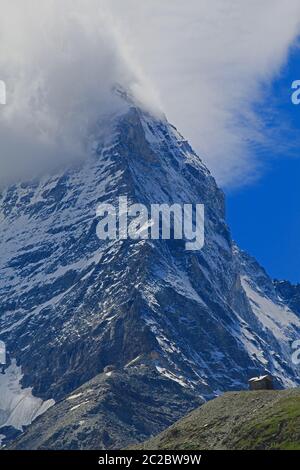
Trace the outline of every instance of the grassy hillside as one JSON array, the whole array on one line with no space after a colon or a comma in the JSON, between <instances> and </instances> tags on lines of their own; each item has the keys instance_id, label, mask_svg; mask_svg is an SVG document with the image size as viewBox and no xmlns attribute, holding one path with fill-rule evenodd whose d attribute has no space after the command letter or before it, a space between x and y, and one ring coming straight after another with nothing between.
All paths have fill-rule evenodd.
<instances>
[{"instance_id":1,"label":"grassy hillside","mask_svg":"<svg viewBox=\"0 0 300 470\"><path fill-rule=\"evenodd\" d=\"M163 449L185 450L234 449L267 449L300 450L300 388L282 391L229 392L207 403L194 411L158 435L135 448L152 450Z\"/></svg>"}]
</instances>

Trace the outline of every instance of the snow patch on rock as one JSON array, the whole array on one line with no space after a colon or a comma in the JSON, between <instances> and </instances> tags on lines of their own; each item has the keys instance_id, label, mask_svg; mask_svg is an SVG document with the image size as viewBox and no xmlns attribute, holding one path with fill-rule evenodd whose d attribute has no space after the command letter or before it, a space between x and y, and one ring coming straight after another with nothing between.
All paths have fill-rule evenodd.
<instances>
[{"instance_id":1,"label":"snow patch on rock","mask_svg":"<svg viewBox=\"0 0 300 470\"><path fill-rule=\"evenodd\" d=\"M21 380L23 376L21 369L22 368L17 366L16 361L13 359L10 366L6 370L4 374L0 374L0 429L5 426L11 426L21 431L23 430L23 426L27 426L36 418L43 413L55 403L53 399L45 401L32 395L32 388L28 388L22 389Z\"/></svg>"}]
</instances>

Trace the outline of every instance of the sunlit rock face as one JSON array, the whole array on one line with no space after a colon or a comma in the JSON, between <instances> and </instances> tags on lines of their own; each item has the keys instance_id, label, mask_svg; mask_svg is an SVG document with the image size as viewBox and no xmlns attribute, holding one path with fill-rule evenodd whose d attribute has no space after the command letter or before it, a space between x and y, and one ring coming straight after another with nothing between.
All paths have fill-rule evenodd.
<instances>
[{"instance_id":1,"label":"sunlit rock face","mask_svg":"<svg viewBox=\"0 0 300 470\"><path fill-rule=\"evenodd\" d=\"M32 394L44 400L61 400L104 370L107 365L113 365L120 371L131 368L146 377L150 370L170 384L170 394L174 381L198 400L210 398L223 391L246 388L249 377L267 371L274 375L277 386L295 386L299 381L299 370L291 359L291 342L299 337L300 320L287 300L280 297L271 279L257 263L233 244L225 219L224 196L207 169L182 136L163 118L158 118L129 104L127 111L109 124L109 133L101 132L89 151L85 161L69 169L33 182L17 184L2 191L0 198L1 241L0 314L0 338L6 343L10 358L15 358L22 371L22 388L32 387ZM98 205L104 202L117 205L119 196L127 196L129 202L149 205L155 203L205 204L205 245L201 251L187 251L183 240L99 240L96 234Z\"/></svg>"}]
</instances>

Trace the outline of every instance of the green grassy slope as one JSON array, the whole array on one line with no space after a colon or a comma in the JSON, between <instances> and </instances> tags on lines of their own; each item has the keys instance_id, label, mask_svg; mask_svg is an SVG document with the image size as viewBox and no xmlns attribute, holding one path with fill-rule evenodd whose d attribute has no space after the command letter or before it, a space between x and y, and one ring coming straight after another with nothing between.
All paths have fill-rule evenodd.
<instances>
[{"instance_id":1,"label":"green grassy slope","mask_svg":"<svg viewBox=\"0 0 300 470\"><path fill-rule=\"evenodd\" d=\"M152 450L167 449L181 450L238 449L267 449L300 450L300 388L282 391L230 392L207 403L194 411L158 435L135 448Z\"/></svg>"}]
</instances>

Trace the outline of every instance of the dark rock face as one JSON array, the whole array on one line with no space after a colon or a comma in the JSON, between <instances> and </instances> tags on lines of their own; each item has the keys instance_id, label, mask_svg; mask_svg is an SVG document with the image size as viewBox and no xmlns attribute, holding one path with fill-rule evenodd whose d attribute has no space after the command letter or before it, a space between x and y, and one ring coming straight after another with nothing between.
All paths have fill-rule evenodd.
<instances>
[{"instance_id":1,"label":"dark rock face","mask_svg":"<svg viewBox=\"0 0 300 470\"><path fill-rule=\"evenodd\" d=\"M282 281L274 280L274 284L276 291L278 294L289 307L295 312L300 315L300 284L294 285L292 284L288 281Z\"/></svg>"},{"instance_id":2,"label":"dark rock face","mask_svg":"<svg viewBox=\"0 0 300 470\"><path fill-rule=\"evenodd\" d=\"M24 374L22 385L32 387L35 395L44 399L65 400L69 394L101 373L106 366L114 366L120 371L132 365L140 368L146 382L149 369L155 368L171 389L176 383L184 395L187 388L194 397L211 398L222 391L245 388L249 378L266 370L274 376L279 386L291 386L299 383L299 370L291 361L290 343L299 336L300 320L279 296L270 278L254 260L234 246L225 219L224 197L209 172L187 143L167 121L155 118L131 106L126 114L113 122L109 137L102 135L94 145L94 151L81 165L37 182L16 185L3 191L0 197L1 242L0 315L0 339L6 343L9 356L16 359ZM118 197L126 195L130 203L205 203L205 245L202 251L186 251L181 240L126 240L100 241L96 234L98 203L105 202L118 206ZM114 439L105 427L102 442L104 446L123 446L121 436ZM74 446L64 438L51 439L51 446ZM45 414L45 427L49 415L59 404ZM87 441L85 446L94 445L94 441ZM28 440L26 446L36 446ZM138 432L131 437L137 439Z\"/></svg>"},{"instance_id":3,"label":"dark rock face","mask_svg":"<svg viewBox=\"0 0 300 470\"><path fill-rule=\"evenodd\" d=\"M22 434L22 432L21 431L16 429L12 426L4 426L2 428L1 426L1 431L0 435L1 437L1 446L3 446L3 447L8 445L12 442L16 440L16 438Z\"/></svg>"},{"instance_id":4,"label":"dark rock face","mask_svg":"<svg viewBox=\"0 0 300 470\"><path fill-rule=\"evenodd\" d=\"M21 437L15 441L12 448L23 449L33 448L40 449L109 449L119 447L142 440L150 435L154 435L161 430L201 403L190 390L164 378L153 368L139 367L134 367L127 370L109 372L98 375L60 402L31 424Z\"/></svg>"}]
</instances>

